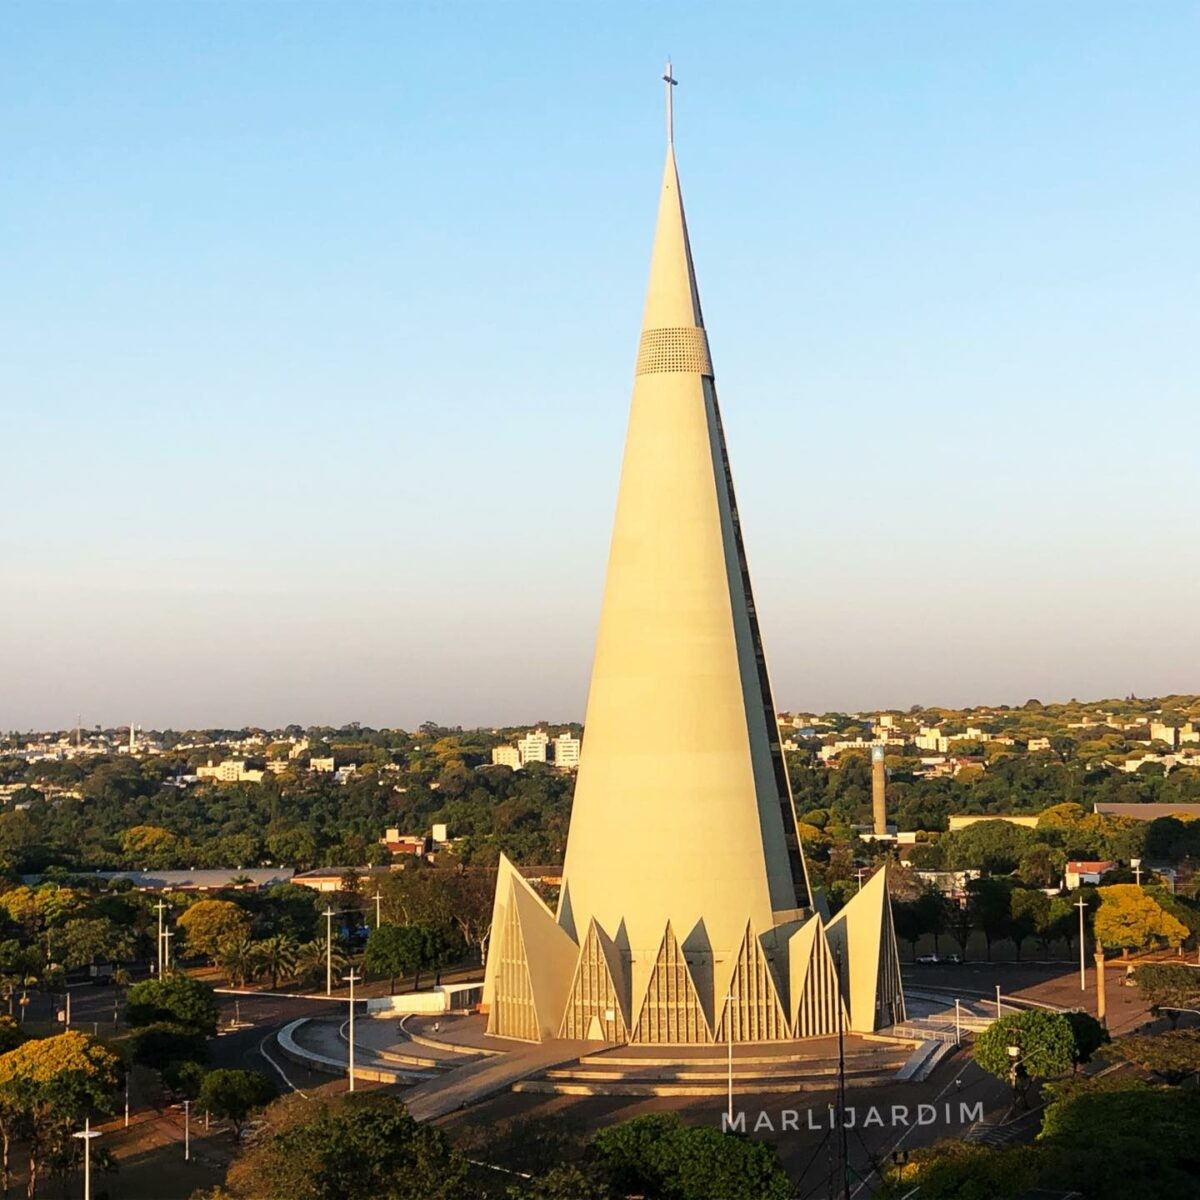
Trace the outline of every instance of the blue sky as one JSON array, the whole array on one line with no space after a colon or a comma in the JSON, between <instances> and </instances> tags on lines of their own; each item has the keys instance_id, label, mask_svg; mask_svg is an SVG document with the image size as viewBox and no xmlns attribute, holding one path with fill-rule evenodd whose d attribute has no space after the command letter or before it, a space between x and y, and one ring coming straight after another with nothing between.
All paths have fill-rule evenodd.
<instances>
[{"instance_id":1,"label":"blue sky","mask_svg":"<svg viewBox=\"0 0 1200 1200\"><path fill-rule=\"evenodd\" d=\"M0 11L0 411L6 452L0 478L0 728L134 720L146 724L512 722L582 717L662 163L662 59L675 58L678 161L778 705L822 709L1200 691L1200 540L1196 536L1200 370L1197 4L533 4L509 3L7 3Z\"/></svg>"}]
</instances>

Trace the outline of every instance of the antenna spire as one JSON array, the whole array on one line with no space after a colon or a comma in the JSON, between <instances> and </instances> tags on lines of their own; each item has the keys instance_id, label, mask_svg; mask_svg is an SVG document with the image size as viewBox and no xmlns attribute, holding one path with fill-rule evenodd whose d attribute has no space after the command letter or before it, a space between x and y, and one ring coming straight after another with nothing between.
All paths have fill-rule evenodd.
<instances>
[{"instance_id":1,"label":"antenna spire","mask_svg":"<svg viewBox=\"0 0 1200 1200\"><path fill-rule=\"evenodd\" d=\"M668 145L673 146L673 90L678 82L673 76L672 63L668 58L665 72L662 78L666 85L666 109L667 137Z\"/></svg>"}]
</instances>

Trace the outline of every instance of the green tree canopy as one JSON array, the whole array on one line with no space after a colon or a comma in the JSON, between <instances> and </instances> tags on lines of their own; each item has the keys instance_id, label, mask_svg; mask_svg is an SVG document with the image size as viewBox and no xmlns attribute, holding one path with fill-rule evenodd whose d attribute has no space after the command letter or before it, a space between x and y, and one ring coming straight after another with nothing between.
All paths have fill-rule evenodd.
<instances>
[{"instance_id":1,"label":"green tree canopy","mask_svg":"<svg viewBox=\"0 0 1200 1200\"><path fill-rule=\"evenodd\" d=\"M589 1157L604 1169L619 1195L634 1194L668 1197L672 1200L708 1200L716 1195L726 1200L789 1200L793 1193L790 1179L779 1163L775 1148L707 1126L687 1126L677 1115L663 1113L637 1117L600 1131L589 1146Z\"/></svg>"},{"instance_id":2,"label":"green tree canopy","mask_svg":"<svg viewBox=\"0 0 1200 1200\"><path fill-rule=\"evenodd\" d=\"M276 1096L276 1089L271 1081L256 1072L236 1069L219 1069L208 1072L204 1077L197 1098L198 1106L218 1117L231 1120L236 1134L240 1135L241 1128L250 1113L268 1104Z\"/></svg>"},{"instance_id":3,"label":"green tree canopy","mask_svg":"<svg viewBox=\"0 0 1200 1200\"><path fill-rule=\"evenodd\" d=\"M332 1101L315 1101L298 1107L285 1101L277 1114L275 1106L268 1110L268 1126L275 1129L243 1153L230 1168L226 1185L237 1200L429 1200L465 1200L466 1162L451 1147L442 1130L414 1121L397 1097L346 1093Z\"/></svg>"},{"instance_id":4,"label":"green tree canopy","mask_svg":"<svg viewBox=\"0 0 1200 1200\"><path fill-rule=\"evenodd\" d=\"M1042 1010L1032 1009L1008 1014L993 1022L975 1037L973 1051L974 1060L987 1072L1001 1079L1008 1078L1012 1061L1009 1046L1020 1046L1020 1064L1031 1079L1055 1077L1069 1071L1076 1060L1076 1046L1071 1024L1064 1014Z\"/></svg>"},{"instance_id":5,"label":"green tree canopy","mask_svg":"<svg viewBox=\"0 0 1200 1200\"><path fill-rule=\"evenodd\" d=\"M251 923L249 916L241 906L231 901L218 899L203 899L192 905L179 916L177 925L185 931L188 949L195 953L214 957L220 954L226 945L239 941L249 936Z\"/></svg>"},{"instance_id":6,"label":"green tree canopy","mask_svg":"<svg viewBox=\"0 0 1200 1200\"><path fill-rule=\"evenodd\" d=\"M1141 950L1162 942L1177 948L1188 935L1188 929L1141 888L1134 884L1116 884L1097 889L1101 902L1093 923L1094 936L1104 947L1124 951Z\"/></svg>"},{"instance_id":7,"label":"green tree canopy","mask_svg":"<svg viewBox=\"0 0 1200 1200\"><path fill-rule=\"evenodd\" d=\"M130 1026L136 1027L165 1022L192 1029L207 1036L215 1036L218 1022L218 1009L213 988L209 985L180 972L174 972L165 976L140 982L129 989L127 996L126 1019Z\"/></svg>"}]
</instances>

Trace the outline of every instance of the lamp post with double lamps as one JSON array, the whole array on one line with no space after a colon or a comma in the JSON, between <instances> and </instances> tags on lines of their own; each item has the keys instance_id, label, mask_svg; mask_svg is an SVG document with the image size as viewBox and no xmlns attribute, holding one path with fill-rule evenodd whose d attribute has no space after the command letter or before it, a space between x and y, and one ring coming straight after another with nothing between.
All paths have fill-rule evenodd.
<instances>
[{"instance_id":1,"label":"lamp post with double lamps","mask_svg":"<svg viewBox=\"0 0 1200 1200\"><path fill-rule=\"evenodd\" d=\"M99 1131L93 1131L90 1127L90 1117L85 1122L84 1130L74 1132L71 1137L83 1140L84 1152L84 1200L91 1200L90 1159L90 1145L92 1140L100 1136Z\"/></svg>"},{"instance_id":2,"label":"lamp post with double lamps","mask_svg":"<svg viewBox=\"0 0 1200 1200\"><path fill-rule=\"evenodd\" d=\"M356 983L361 981L361 977L352 969L344 979L349 985L349 1012L348 1035L348 1091L355 1091L354 1027L355 1017L355 999L354 988Z\"/></svg>"}]
</instances>

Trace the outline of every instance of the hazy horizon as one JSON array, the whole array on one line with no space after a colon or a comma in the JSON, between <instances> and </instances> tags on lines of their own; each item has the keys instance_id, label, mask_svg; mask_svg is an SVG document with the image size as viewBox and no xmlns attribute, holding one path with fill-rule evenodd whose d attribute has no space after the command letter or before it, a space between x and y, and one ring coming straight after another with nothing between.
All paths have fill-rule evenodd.
<instances>
[{"instance_id":1,"label":"hazy horizon","mask_svg":"<svg viewBox=\"0 0 1200 1200\"><path fill-rule=\"evenodd\" d=\"M765 4L736 12L710 5L92 5L10 4L1 46L7 186L0 194L0 404L9 452L0 480L0 729L134 723L155 728L301 724L526 724L548 714L583 721L662 158L662 59L674 55L679 167L775 702L783 710L845 711L1200 692L1200 543L1194 535L1200 360L1196 37L1195 5L868 6L847 10Z\"/></svg>"}]
</instances>

